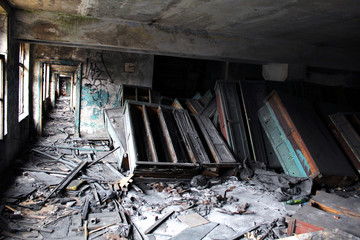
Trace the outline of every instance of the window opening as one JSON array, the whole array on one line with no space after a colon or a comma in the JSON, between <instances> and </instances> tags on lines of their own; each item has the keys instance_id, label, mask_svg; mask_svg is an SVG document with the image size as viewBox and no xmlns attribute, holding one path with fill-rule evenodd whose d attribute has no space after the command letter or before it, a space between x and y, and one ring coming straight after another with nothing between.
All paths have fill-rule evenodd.
<instances>
[{"instance_id":1,"label":"window opening","mask_svg":"<svg viewBox=\"0 0 360 240\"><path fill-rule=\"evenodd\" d=\"M4 55L0 55L0 140L2 140L4 136L4 76L5 74L4 69L5 57Z\"/></svg>"},{"instance_id":2,"label":"window opening","mask_svg":"<svg viewBox=\"0 0 360 240\"><path fill-rule=\"evenodd\" d=\"M20 121L26 117L29 113L29 44L27 43L20 43L19 54L19 121Z\"/></svg>"}]
</instances>

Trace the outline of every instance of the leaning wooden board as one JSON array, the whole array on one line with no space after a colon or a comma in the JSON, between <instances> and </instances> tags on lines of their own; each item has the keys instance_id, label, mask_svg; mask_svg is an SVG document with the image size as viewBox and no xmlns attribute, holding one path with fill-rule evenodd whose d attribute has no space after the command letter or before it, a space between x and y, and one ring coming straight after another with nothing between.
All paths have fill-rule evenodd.
<instances>
[{"instance_id":1,"label":"leaning wooden board","mask_svg":"<svg viewBox=\"0 0 360 240\"><path fill-rule=\"evenodd\" d=\"M222 138L213 124L209 118L202 116L198 115L194 115L194 116L203 136L204 136L206 144L207 144L210 150L211 154L211 155L214 159L216 163L223 164L230 163L237 163L236 159L233 156L230 151L230 150Z\"/></svg>"},{"instance_id":2,"label":"leaning wooden board","mask_svg":"<svg viewBox=\"0 0 360 240\"><path fill-rule=\"evenodd\" d=\"M331 229L338 228L344 231L354 235L360 237L360 221L347 216L342 216L338 219L336 214L326 212L316 208L312 207L308 204L299 209L291 218L298 220L314 225L327 229Z\"/></svg>"},{"instance_id":3,"label":"leaning wooden board","mask_svg":"<svg viewBox=\"0 0 360 240\"><path fill-rule=\"evenodd\" d=\"M126 154L127 149L125 137L124 122L123 108L122 107L118 108L104 109L104 120L105 128L114 147L115 148L119 147L119 149L114 153L117 155L118 167L121 168L124 159Z\"/></svg>"},{"instance_id":4,"label":"leaning wooden board","mask_svg":"<svg viewBox=\"0 0 360 240\"><path fill-rule=\"evenodd\" d=\"M215 88L217 105L217 109L219 114L219 119L221 131L228 144L232 150L235 157L238 161L242 162L251 158L251 156L248 144L248 133L244 120L244 114L240 100L239 89L240 91L239 82L233 81L217 81Z\"/></svg>"},{"instance_id":5,"label":"leaning wooden board","mask_svg":"<svg viewBox=\"0 0 360 240\"><path fill-rule=\"evenodd\" d=\"M350 119L347 117L356 117L356 115L351 116L351 115L347 116L341 113L336 113L338 114L333 114L329 116L331 122L330 126L336 138L356 169L360 174L360 134L356 131L355 126L352 125Z\"/></svg>"},{"instance_id":6,"label":"leaning wooden board","mask_svg":"<svg viewBox=\"0 0 360 240\"><path fill-rule=\"evenodd\" d=\"M201 165L211 163L189 115L186 110L173 108L168 106L131 101L127 101L124 108L125 122L125 135L127 144L130 172L136 175L160 177L175 176L183 176L190 173L194 175Z\"/></svg>"},{"instance_id":7,"label":"leaning wooden board","mask_svg":"<svg viewBox=\"0 0 360 240\"><path fill-rule=\"evenodd\" d=\"M348 185L357 179L357 175L339 148L330 132L322 122L310 103L303 99L273 91L267 98L264 106L260 109L258 113L260 121L286 174L299 177L314 177L318 182L327 184L331 186Z\"/></svg>"},{"instance_id":8,"label":"leaning wooden board","mask_svg":"<svg viewBox=\"0 0 360 240\"><path fill-rule=\"evenodd\" d=\"M311 203L316 204L317 204L319 208L323 209L325 211L330 212L335 214L344 215L351 217L352 217L360 223L360 200L356 198L344 198L334 194L330 194L323 191L317 191L315 196L310 200Z\"/></svg>"}]
</instances>

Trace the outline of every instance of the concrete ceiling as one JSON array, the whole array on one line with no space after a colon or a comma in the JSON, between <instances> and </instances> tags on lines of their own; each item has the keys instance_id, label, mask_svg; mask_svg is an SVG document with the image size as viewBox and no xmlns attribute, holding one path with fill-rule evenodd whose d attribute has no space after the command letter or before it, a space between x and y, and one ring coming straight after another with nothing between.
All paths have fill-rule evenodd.
<instances>
[{"instance_id":1,"label":"concrete ceiling","mask_svg":"<svg viewBox=\"0 0 360 240\"><path fill-rule=\"evenodd\" d=\"M303 42L318 46L342 47L359 48L360 32L360 5L358 0L323 0L319 1L309 0L283 0L279 1L259 0L138 0L36 0L9 0L10 4L17 8L29 10L38 10L111 19L119 19L151 24L176 27L193 31L204 31L222 34L228 36L239 36L254 38Z\"/></svg>"},{"instance_id":2,"label":"concrete ceiling","mask_svg":"<svg viewBox=\"0 0 360 240\"><path fill-rule=\"evenodd\" d=\"M302 64L308 66L321 67L355 71L360 71L360 5L358 0L200 0L58 0L8 0L7 2L15 9L14 18L13 38L23 41L38 43L94 48L175 56L179 56L234 61L265 63L273 62Z\"/></svg>"},{"instance_id":3,"label":"concrete ceiling","mask_svg":"<svg viewBox=\"0 0 360 240\"><path fill-rule=\"evenodd\" d=\"M74 73L76 71L77 67L77 66L62 65L58 64L51 64L51 68L52 72L70 73Z\"/></svg>"}]
</instances>

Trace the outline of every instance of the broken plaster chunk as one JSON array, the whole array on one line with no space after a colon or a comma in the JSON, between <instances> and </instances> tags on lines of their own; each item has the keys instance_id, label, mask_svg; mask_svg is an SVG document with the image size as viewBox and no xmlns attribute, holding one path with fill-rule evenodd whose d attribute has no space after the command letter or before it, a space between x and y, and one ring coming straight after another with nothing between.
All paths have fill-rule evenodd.
<instances>
[{"instance_id":1,"label":"broken plaster chunk","mask_svg":"<svg viewBox=\"0 0 360 240\"><path fill-rule=\"evenodd\" d=\"M178 217L179 220L184 223L190 227L194 227L202 225L208 223L209 221L197 213L191 213L193 214L189 214L181 216Z\"/></svg>"},{"instance_id":2,"label":"broken plaster chunk","mask_svg":"<svg viewBox=\"0 0 360 240\"><path fill-rule=\"evenodd\" d=\"M76 203L76 201L70 201L66 203L67 208L68 207L71 207L75 205Z\"/></svg>"}]
</instances>

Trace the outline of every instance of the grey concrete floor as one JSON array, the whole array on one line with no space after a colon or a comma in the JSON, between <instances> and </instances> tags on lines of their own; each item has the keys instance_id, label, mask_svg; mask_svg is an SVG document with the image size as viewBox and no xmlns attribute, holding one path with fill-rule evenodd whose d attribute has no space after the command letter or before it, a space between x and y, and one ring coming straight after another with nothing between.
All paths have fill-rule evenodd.
<instances>
[{"instance_id":1,"label":"grey concrete floor","mask_svg":"<svg viewBox=\"0 0 360 240\"><path fill-rule=\"evenodd\" d=\"M276 219L281 219L295 212L298 207L291 207L275 200L273 193L250 181L239 181L235 176L224 179L209 178L210 185L202 190L189 186L189 181L165 181L158 179L146 180L136 179L136 183L143 189L143 193L136 192L130 185L128 192L123 192L116 197L124 208L129 220L133 222L146 239L169 239L177 235L190 226L179 220L186 215L196 213L208 221L219 224L203 239L227 239L252 226L271 223ZM17 176L10 187L10 194L2 194L2 202L21 212L19 217L15 217L15 213L7 208L2 209L3 226L8 225L15 229L19 229L26 225L41 228L52 229L52 233L29 228L21 231L14 231L4 230L3 234L5 239L84 239L83 232L73 231L80 227L81 210L85 197L90 197L90 212L89 219L97 216L99 223L88 226L102 226L113 222L117 223L116 210L111 203L96 204L92 192L91 184L95 181L88 180L79 191L67 191L52 198L39 211L18 206L32 206L42 200L50 191L49 185L56 185L64 176L47 174L45 179L31 171L19 170ZM73 138L73 113L68 108L68 99L63 98L49 116L49 121L45 124L44 137L39 138L35 145L58 145ZM65 170L66 166L30 151L20 167ZM103 182L112 182L120 179L103 164L96 164L84 172L90 178L99 179ZM113 231L118 233L117 224L97 233L90 234L89 239L110 239L111 235L106 235ZM160 218L171 211L175 211L172 215L156 228L151 234L145 235L145 231ZM164 182L167 188L159 193L154 185ZM116 168L116 157L112 155L105 159ZM133 239L141 239L134 227L129 236ZM246 203L248 207L244 214L237 214L238 207L243 207ZM98 157L106 154L99 152ZM72 206L66 202L74 202ZM64 203L60 202L71 198Z\"/></svg>"}]
</instances>

